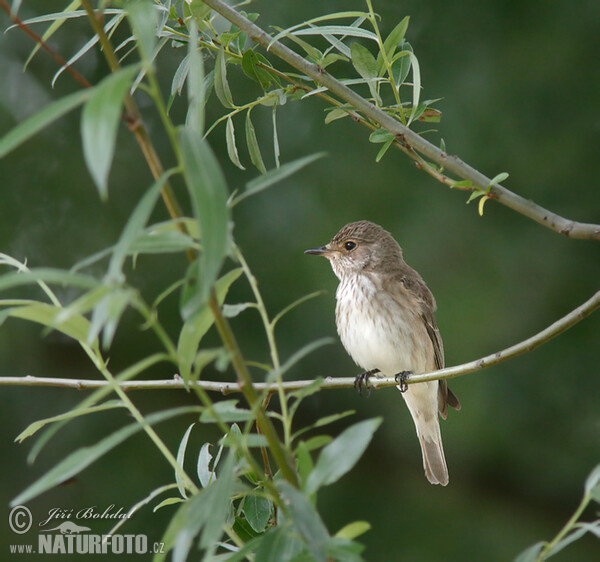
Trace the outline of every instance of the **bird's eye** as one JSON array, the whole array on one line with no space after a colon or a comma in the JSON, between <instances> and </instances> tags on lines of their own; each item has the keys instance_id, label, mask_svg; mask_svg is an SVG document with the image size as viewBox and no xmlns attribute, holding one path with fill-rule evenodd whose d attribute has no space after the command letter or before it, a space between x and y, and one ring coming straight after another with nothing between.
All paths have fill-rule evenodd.
<instances>
[{"instance_id":1,"label":"bird's eye","mask_svg":"<svg viewBox=\"0 0 600 562\"><path fill-rule=\"evenodd\" d=\"M345 241L344 247L346 251L351 251L356 248L356 243L352 241L347 241L346 243Z\"/></svg>"}]
</instances>

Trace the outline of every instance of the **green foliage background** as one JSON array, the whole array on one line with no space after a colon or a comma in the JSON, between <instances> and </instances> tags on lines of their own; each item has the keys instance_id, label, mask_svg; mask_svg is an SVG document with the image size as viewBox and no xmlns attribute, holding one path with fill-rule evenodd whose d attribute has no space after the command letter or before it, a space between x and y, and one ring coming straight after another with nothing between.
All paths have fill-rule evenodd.
<instances>
[{"instance_id":1,"label":"green foliage background","mask_svg":"<svg viewBox=\"0 0 600 562\"><path fill-rule=\"evenodd\" d=\"M398 237L408 262L422 273L437 298L448 366L501 349L536 332L584 301L599 287L600 255L597 242L567 240L490 201L482 219L462 192L451 191L418 170L399 151L390 151L378 165L373 161L380 146L369 144L365 130L346 119L324 126L321 101L314 99L281 107L278 116L282 163L321 150L329 155L267 193L249 199L235 209L236 239L259 280L269 311L274 312L304 294L323 288L327 294L302 306L282 321L278 337L283 358L310 340L334 334L334 294L337 281L326 263L304 256L302 250L326 242L344 223L363 218L378 222ZM418 446L409 416L396 391L377 391L366 401L350 390L324 391L307 399L300 410L300 422L351 408L363 419L383 414L384 421L358 468L319 495L319 508L330 532L355 519L369 520L374 529L362 537L366 560L509 559L533 542L554 536L577 505L586 475L598 461L600 446L600 376L598 342L600 318L597 314L538 350L492 369L451 382L464 407L441 425L451 479L448 488L431 487L423 477ZM600 6L597 2L426 2L377 1L385 33L406 15L412 16L408 36L420 61L425 99L441 97L442 122L437 127L449 150L489 175L508 171L507 187L567 217L586 222L600 222L597 167L600 126L598 106L599 69L597 64ZM114 243L134 205L152 180L133 137L122 126L110 180L110 201L101 204L82 158L77 111L46 130L0 162L0 249L35 266L70 267L76 260ZM81 399L81 392L51 388L3 388L0 392L3 474L0 498L3 505L77 445L94 442L124 423L122 411L84 418L68 426L32 467L25 463L29 445L14 445L13 438L33 420L63 412ZM29 504L34 514L45 514L51 507L130 506L158 484L172 480L171 469L141 433L78 476L74 483L52 490ZM56 69L43 53L38 54L25 74L20 70L33 45L23 34L13 30L0 39L0 127L2 133L44 105L76 88L68 76L59 78L54 92L47 87ZM0 331L0 375L9 376L97 377L76 344L55 333L40 339L40 327L9 319ZM261 13L260 24L285 27L326 12L364 8L362 1L255 2L252 9ZM316 352L287 374L287 379L354 375L357 370L338 343ZM120 327L110 357L114 369L151 352L152 343L129 312ZM188 266L180 257L141 258L132 276L152 295ZM258 361L268 358L257 316L249 311L231 321L247 357ZM178 390L131 394L143 412L196 402L195 398ZM158 541L170 515L167 507L153 516L147 507L128 524L128 532L141 532ZM50 43L64 56L76 52L90 34L83 19ZM233 187L252 177L229 164L222 125L209 139ZM97 52L81 61L77 67L94 84L107 74L107 67ZM562 560L591 560L598 543L587 535L562 555ZM257 108L252 114L261 146L271 145L270 108ZM180 419L158 427L171 449L175 449L189 421ZM181 53L164 51L162 86L167 90ZM49 2L24 2L21 17L49 11ZM239 69L229 74L233 92L252 87ZM192 433L189 448L216 437L204 427ZM180 323L176 299L164 323L175 333ZM168 138L153 137L167 168L170 164ZM232 286L229 302L242 302L250 296L245 286ZM207 110L208 123L221 111L213 94ZM174 121L183 121L184 103L173 105ZM234 376L206 370L202 375L211 380ZM17 542L5 525L1 543ZM174 373L155 369L155 378L170 378ZM161 128L149 113L150 132ZM268 150L263 150L268 168L274 165ZM245 148L240 147L242 161L250 164Z\"/></svg>"}]
</instances>

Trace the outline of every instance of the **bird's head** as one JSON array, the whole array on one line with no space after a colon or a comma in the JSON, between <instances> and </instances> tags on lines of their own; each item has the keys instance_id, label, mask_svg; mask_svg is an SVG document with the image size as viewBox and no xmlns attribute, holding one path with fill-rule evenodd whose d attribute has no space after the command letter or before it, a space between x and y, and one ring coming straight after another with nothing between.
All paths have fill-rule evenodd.
<instances>
[{"instance_id":1,"label":"bird's head","mask_svg":"<svg viewBox=\"0 0 600 562\"><path fill-rule=\"evenodd\" d=\"M367 271L387 272L397 268L402 259L402 250L391 234L378 225L364 220L347 224L339 230L329 243L319 248L306 250L305 253L315 255L321 255L329 260L336 275L340 279Z\"/></svg>"}]
</instances>

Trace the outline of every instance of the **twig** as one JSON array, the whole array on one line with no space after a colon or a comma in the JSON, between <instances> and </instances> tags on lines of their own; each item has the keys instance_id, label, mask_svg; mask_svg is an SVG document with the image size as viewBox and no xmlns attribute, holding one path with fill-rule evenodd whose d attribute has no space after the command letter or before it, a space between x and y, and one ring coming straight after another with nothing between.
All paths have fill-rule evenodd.
<instances>
[{"instance_id":1,"label":"twig","mask_svg":"<svg viewBox=\"0 0 600 562\"><path fill-rule=\"evenodd\" d=\"M411 375L406 379L407 384L453 378L480 370L501 363L519 355L533 350L581 321L600 306L600 291L597 291L592 297L560 319L533 336L510 347L479 359L459 365L438 370L428 373ZM54 386L80 389L90 389L106 386L107 382L103 380L27 377L0 377L0 386ZM127 381L119 384L125 390L170 389L184 389L185 384L181 377L177 376L172 379L149 381ZM195 385L205 390L225 394L242 392L244 387L237 382L197 381ZM320 389L354 388L354 377L326 377ZM374 389L396 386L397 382L394 377L371 377L369 383ZM287 392L298 390L312 384L314 380L289 381L281 383L283 390ZM265 391L273 393L278 391L278 383L255 383L251 385L256 393Z\"/></svg>"},{"instance_id":2,"label":"twig","mask_svg":"<svg viewBox=\"0 0 600 562\"><path fill-rule=\"evenodd\" d=\"M475 187L486 191L492 180L457 157L446 153L374 105L340 82L319 66L311 63L278 41L273 42L272 37L238 12L220 0L202 0L209 6L243 31L253 40L286 62L353 106L367 117L403 140L415 150L457 176L472 182ZM497 183L489 189L488 195L492 198L506 206L550 229L571 238L600 240L600 225L572 221L554 213L514 193Z\"/></svg>"}]
</instances>

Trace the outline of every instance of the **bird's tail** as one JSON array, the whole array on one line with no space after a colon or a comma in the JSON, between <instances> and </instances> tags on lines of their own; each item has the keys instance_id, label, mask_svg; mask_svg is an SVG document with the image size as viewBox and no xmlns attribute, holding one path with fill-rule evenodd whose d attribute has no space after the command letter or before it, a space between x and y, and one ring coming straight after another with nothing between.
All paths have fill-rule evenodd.
<instances>
[{"instance_id":1,"label":"bird's tail","mask_svg":"<svg viewBox=\"0 0 600 562\"><path fill-rule=\"evenodd\" d=\"M431 484L440 484L443 486L447 485L449 481L448 471L444 454L439 424L437 417L431 420L426 423L426 427L420 428L417 424L417 432L422 452L425 475Z\"/></svg>"}]
</instances>

